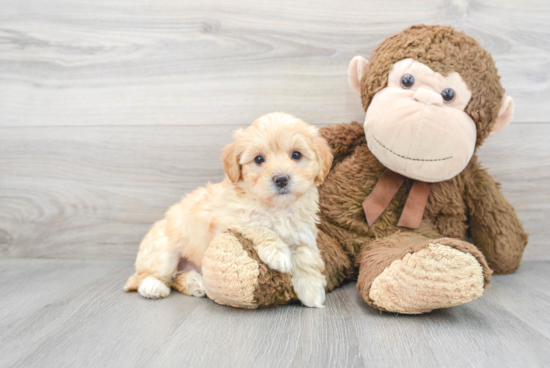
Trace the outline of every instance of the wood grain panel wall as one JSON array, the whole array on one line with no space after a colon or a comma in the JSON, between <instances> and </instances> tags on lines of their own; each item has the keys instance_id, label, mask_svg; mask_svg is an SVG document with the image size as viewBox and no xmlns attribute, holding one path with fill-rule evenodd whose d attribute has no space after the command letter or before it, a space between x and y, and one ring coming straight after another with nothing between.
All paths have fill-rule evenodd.
<instances>
[{"instance_id":1,"label":"wood grain panel wall","mask_svg":"<svg viewBox=\"0 0 550 368\"><path fill-rule=\"evenodd\" d=\"M0 16L0 113L2 126L177 125L197 125L241 124L269 111L283 110L319 124L331 124L336 121L360 119L363 111L347 85L347 64L357 54L368 56L381 40L413 24L450 24L474 36L493 53L508 92L516 99L516 122L547 122L550 115L548 74L550 55L550 1L488 0L484 1L440 0L400 1L396 0L340 1L323 0L305 1L215 1L53 0L47 1L3 0Z\"/></svg>"},{"instance_id":2,"label":"wood grain panel wall","mask_svg":"<svg viewBox=\"0 0 550 368\"><path fill-rule=\"evenodd\" d=\"M219 158L221 148L231 140L231 131L244 126L266 112L284 110L319 126L364 119L360 103L347 84L347 63L356 54L368 56L382 39L414 23L450 24L471 34L493 53L504 85L517 104L514 123L500 135L490 139L479 154L498 180L532 235L525 259L550 259L550 249L547 244L550 203L550 148L546 142L550 132L550 104L546 103L550 90L550 3L535 1L415 1L379 0L340 2L328 1L206 1L55 0L49 1L3 0L0 15L0 256L21 257L133 257L142 236L154 220L161 217L166 208L195 187L224 177Z\"/></svg>"},{"instance_id":3,"label":"wood grain panel wall","mask_svg":"<svg viewBox=\"0 0 550 368\"><path fill-rule=\"evenodd\" d=\"M18 257L134 257L140 240L153 222L161 218L165 210L185 193L209 181L219 181L224 177L220 158L221 148L230 141L231 131L237 127L228 125L207 129L194 126L118 127L40 127L0 128L1 205L0 210L0 254ZM481 159L492 174L503 183L503 190L518 212L531 236L525 259L550 259L546 240L550 235L548 226L550 207L550 157L546 140L539 138L550 135L550 124L516 124L509 127L498 136L490 138L480 152Z\"/></svg>"}]
</instances>

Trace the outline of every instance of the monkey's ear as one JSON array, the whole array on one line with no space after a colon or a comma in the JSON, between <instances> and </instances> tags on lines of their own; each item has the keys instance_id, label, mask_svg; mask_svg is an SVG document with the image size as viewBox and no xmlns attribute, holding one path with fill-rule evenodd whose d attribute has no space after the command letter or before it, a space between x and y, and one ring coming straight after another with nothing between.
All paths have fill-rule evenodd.
<instances>
[{"instance_id":1,"label":"monkey's ear","mask_svg":"<svg viewBox=\"0 0 550 368\"><path fill-rule=\"evenodd\" d=\"M498 133L508 125L513 115L514 109L514 104L512 98L508 96L504 96L501 103L501 107L499 111L499 114L494 125L490 135L494 135Z\"/></svg>"},{"instance_id":2,"label":"monkey's ear","mask_svg":"<svg viewBox=\"0 0 550 368\"><path fill-rule=\"evenodd\" d=\"M240 179L241 173L241 166L239 163L239 156L234 142L225 147L222 156L222 160L224 168L224 171L230 180L235 183Z\"/></svg>"},{"instance_id":3,"label":"monkey's ear","mask_svg":"<svg viewBox=\"0 0 550 368\"><path fill-rule=\"evenodd\" d=\"M348 72L348 81L353 91L359 96L361 96L361 80L365 71L368 61L361 56L355 56L351 61L349 65Z\"/></svg>"}]
</instances>

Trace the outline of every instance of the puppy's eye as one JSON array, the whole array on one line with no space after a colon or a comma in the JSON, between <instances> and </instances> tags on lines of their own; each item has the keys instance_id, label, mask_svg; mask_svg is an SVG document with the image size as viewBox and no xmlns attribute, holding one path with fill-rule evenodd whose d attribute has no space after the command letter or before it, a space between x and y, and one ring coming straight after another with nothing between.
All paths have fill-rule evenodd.
<instances>
[{"instance_id":1,"label":"puppy's eye","mask_svg":"<svg viewBox=\"0 0 550 368\"><path fill-rule=\"evenodd\" d=\"M300 160L302 156L303 155L299 152L296 151L292 153L292 159L296 160Z\"/></svg>"},{"instance_id":2,"label":"puppy's eye","mask_svg":"<svg viewBox=\"0 0 550 368\"><path fill-rule=\"evenodd\" d=\"M261 165L264 161L265 163L265 161L264 157L260 155L260 156L255 157L254 161L255 161L256 164Z\"/></svg>"},{"instance_id":3,"label":"puppy's eye","mask_svg":"<svg viewBox=\"0 0 550 368\"><path fill-rule=\"evenodd\" d=\"M406 74L402 76L401 81L401 86L406 89L407 89L411 88L414 84L415 83L415 79L412 75L408 74Z\"/></svg>"},{"instance_id":4,"label":"puppy's eye","mask_svg":"<svg viewBox=\"0 0 550 368\"><path fill-rule=\"evenodd\" d=\"M442 97L445 102L450 102L454 100L455 96L455 92L453 89L449 88L445 89L441 92Z\"/></svg>"}]
</instances>

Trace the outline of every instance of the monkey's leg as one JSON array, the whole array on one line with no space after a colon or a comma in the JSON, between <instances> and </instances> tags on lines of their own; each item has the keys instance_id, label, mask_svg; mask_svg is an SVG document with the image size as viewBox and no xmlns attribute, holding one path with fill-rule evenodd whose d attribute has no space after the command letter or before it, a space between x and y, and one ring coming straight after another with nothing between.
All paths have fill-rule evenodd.
<instances>
[{"instance_id":1,"label":"monkey's leg","mask_svg":"<svg viewBox=\"0 0 550 368\"><path fill-rule=\"evenodd\" d=\"M203 258L202 269L204 286L208 297L220 304L251 309L265 307L271 307L297 301L297 297L293 287L290 274L273 270L260 260L250 240L235 232L227 232L216 237L209 246ZM325 275L327 282L326 290L330 291L344 282L349 276L351 272L351 263L349 259L335 241L321 232L319 233L317 244L325 263Z\"/></svg>"},{"instance_id":2,"label":"monkey's leg","mask_svg":"<svg viewBox=\"0 0 550 368\"><path fill-rule=\"evenodd\" d=\"M398 232L388 237L379 239L362 249L357 261L359 272L357 287L362 297L369 305L384 311L408 314L419 314L442 308L460 305L479 297L490 282L491 271L488 266L483 255L474 245L460 240L447 238L437 239L430 239L412 232Z\"/></svg>"}]
</instances>

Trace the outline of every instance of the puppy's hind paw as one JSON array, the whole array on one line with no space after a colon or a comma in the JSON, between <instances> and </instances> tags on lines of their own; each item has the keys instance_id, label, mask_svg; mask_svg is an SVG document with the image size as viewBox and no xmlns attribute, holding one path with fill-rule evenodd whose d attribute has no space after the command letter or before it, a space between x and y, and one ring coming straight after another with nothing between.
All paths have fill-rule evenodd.
<instances>
[{"instance_id":1,"label":"puppy's hind paw","mask_svg":"<svg viewBox=\"0 0 550 368\"><path fill-rule=\"evenodd\" d=\"M188 289L191 294L196 297L205 297L205 294L206 295L202 277L200 274L195 272L189 277Z\"/></svg>"},{"instance_id":2,"label":"puppy's hind paw","mask_svg":"<svg viewBox=\"0 0 550 368\"><path fill-rule=\"evenodd\" d=\"M271 269L279 271L283 273L289 273L292 266L290 250L286 248L281 249L275 245L266 245L268 246L259 247L257 251L259 258Z\"/></svg>"},{"instance_id":3,"label":"puppy's hind paw","mask_svg":"<svg viewBox=\"0 0 550 368\"><path fill-rule=\"evenodd\" d=\"M170 289L161 281L151 276L149 276L143 280L138 288L138 292L144 297L150 299L155 299L167 297L170 293Z\"/></svg>"}]
</instances>

